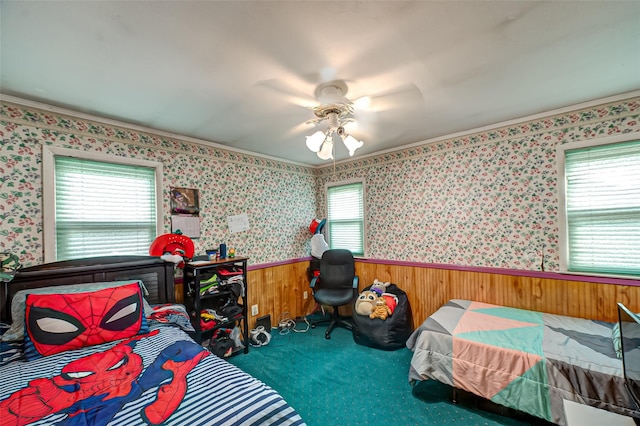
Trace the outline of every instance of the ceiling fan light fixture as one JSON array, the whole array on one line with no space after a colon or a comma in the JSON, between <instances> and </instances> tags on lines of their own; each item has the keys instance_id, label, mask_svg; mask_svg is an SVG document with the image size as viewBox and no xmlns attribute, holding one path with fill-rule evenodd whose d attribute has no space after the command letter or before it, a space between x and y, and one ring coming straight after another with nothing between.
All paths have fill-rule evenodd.
<instances>
[{"instance_id":1,"label":"ceiling fan light fixture","mask_svg":"<svg viewBox=\"0 0 640 426\"><path fill-rule=\"evenodd\" d=\"M311 135L306 137L306 146L313 152L319 152L323 142L325 141L326 137L325 133L320 130Z\"/></svg>"},{"instance_id":2,"label":"ceiling fan light fixture","mask_svg":"<svg viewBox=\"0 0 640 426\"><path fill-rule=\"evenodd\" d=\"M356 126L355 119L354 103L345 97L348 89L345 82L340 80L334 80L320 85L316 88L315 95L321 105L310 107L316 118L306 122L315 124L326 123L326 131L317 131L313 134L306 137L306 145L311 151L316 152L319 158L324 160L333 159L335 146L339 137L347 148L349 152L349 156L353 156L356 150L363 146L363 142L348 134L344 126ZM371 103L371 97L363 97L357 101L364 105Z\"/></svg>"},{"instance_id":3,"label":"ceiling fan light fixture","mask_svg":"<svg viewBox=\"0 0 640 426\"><path fill-rule=\"evenodd\" d=\"M321 149L317 152L317 155L320 159L325 160L332 159L333 157L333 149L334 145L332 139L333 138L326 138L326 139L323 144Z\"/></svg>"},{"instance_id":4,"label":"ceiling fan light fixture","mask_svg":"<svg viewBox=\"0 0 640 426\"><path fill-rule=\"evenodd\" d=\"M361 141L359 141L352 136L351 135L347 135L342 137L344 145L347 147L350 156L353 156L355 152L358 148L362 147L364 143Z\"/></svg>"}]
</instances>

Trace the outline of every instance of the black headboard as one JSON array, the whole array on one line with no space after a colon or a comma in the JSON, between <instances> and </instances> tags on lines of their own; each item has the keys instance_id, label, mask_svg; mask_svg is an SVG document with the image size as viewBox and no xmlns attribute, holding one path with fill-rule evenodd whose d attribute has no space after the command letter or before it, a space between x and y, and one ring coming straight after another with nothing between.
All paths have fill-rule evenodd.
<instances>
[{"instance_id":1,"label":"black headboard","mask_svg":"<svg viewBox=\"0 0 640 426\"><path fill-rule=\"evenodd\" d=\"M72 284L117 281L133 279L138 279L142 281L150 294L144 297L152 304L157 303L174 303L174 264L152 256L106 256L55 262L21 269L10 283L3 283L0 287L0 321L10 324L11 318L10 306L13 296L18 290Z\"/></svg>"}]
</instances>

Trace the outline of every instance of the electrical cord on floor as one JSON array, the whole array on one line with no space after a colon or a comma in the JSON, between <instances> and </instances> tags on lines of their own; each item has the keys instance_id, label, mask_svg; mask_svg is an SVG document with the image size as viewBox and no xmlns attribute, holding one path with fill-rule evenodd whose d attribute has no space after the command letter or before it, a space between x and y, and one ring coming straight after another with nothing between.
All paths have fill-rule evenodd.
<instances>
[{"instance_id":1,"label":"electrical cord on floor","mask_svg":"<svg viewBox=\"0 0 640 426\"><path fill-rule=\"evenodd\" d=\"M307 319L306 316L302 319L307 326L303 329L296 329L296 321L289 317L289 312L284 312L278 324L278 331L281 336L287 334L291 331L297 332L299 333L308 331L310 327L310 324Z\"/></svg>"}]
</instances>

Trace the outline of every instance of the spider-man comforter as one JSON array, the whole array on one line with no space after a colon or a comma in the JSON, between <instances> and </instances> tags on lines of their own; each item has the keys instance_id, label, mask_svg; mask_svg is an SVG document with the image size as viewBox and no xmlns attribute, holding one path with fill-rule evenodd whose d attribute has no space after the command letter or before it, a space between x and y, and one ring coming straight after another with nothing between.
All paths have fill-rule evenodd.
<instances>
[{"instance_id":1,"label":"spider-man comforter","mask_svg":"<svg viewBox=\"0 0 640 426\"><path fill-rule=\"evenodd\" d=\"M28 362L16 360L0 367L0 424L5 425L134 425L155 424L178 425L241 425L261 424L304 425L298 414L274 390L225 361L211 354L193 341L181 330L173 326L156 326L150 333L123 340L60 353Z\"/></svg>"}]
</instances>

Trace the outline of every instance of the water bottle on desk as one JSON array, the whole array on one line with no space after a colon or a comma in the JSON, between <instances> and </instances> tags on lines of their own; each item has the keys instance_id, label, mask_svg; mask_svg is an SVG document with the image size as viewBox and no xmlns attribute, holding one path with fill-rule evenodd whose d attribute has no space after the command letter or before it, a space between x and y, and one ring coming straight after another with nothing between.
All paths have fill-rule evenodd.
<instances>
[{"instance_id":1,"label":"water bottle on desk","mask_svg":"<svg viewBox=\"0 0 640 426\"><path fill-rule=\"evenodd\" d=\"M225 243L221 243L219 247L219 253L220 259L226 259L227 257L227 248Z\"/></svg>"}]
</instances>

